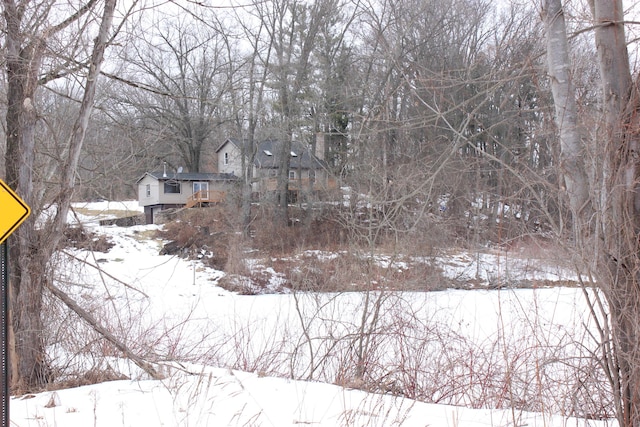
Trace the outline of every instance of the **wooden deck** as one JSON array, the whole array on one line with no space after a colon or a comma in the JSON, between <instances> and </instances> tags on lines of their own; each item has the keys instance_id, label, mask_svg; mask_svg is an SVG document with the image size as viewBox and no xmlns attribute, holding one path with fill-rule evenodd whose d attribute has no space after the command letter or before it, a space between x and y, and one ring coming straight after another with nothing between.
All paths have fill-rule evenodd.
<instances>
[{"instance_id":1,"label":"wooden deck","mask_svg":"<svg viewBox=\"0 0 640 427\"><path fill-rule=\"evenodd\" d=\"M218 190L205 190L201 191L198 191L188 198L185 207L189 208L197 206L201 206L204 204L215 203L219 203L225 200L226 196L226 192Z\"/></svg>"}]
</instances>

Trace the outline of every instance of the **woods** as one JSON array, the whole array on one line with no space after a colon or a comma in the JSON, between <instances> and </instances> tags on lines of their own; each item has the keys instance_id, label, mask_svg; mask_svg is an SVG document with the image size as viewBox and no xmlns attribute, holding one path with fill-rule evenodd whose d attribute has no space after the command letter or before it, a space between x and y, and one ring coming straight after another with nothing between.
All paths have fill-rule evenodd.
<instances>
[{"instance_id":1,"label":"woods","mask_svg":"<svg viewBox=\"0 0 640 427\"><path fill-rule=\"evenodd\" d=\"M498 5L488 0L323 0L319 1L283 0L224 5L212 3L120 4L113 0L77 2L3 0L4 133L0 174L33 209L32 216L8 242L15 265L11 274L12 387L17 393L38 389L53 380L46 349L43 297L52 293L65 300L55 286L55 253L60 250L72 201L137 198L135 182L143 173L168 167L170 171L217 172L216 150L228 137L244 141L240 184L230 203L237 209L237 245L249 245L259 237L256 208L270 218L270 231L281 239L294 222L313 234L312 222L328 201L338 206L335 221L344 228L340 243L354 253L373 255L380 247L397 255L409 252L421 254L455 245L476 251L483 247L501 247L529 239L561 246L580 277L599 331L600 354L594 356L609 384L619 426L640 426L640 246L639 121L639 98L635 65L637 22L630 18L640 6L616 0L509 2ZM300 194L292 214L290 154L294 143L304 143L313 152L322 143L324 168L336 178L339 189L329 195ZM257 143L267 138L281 141L275 193L256 195L252 189ZM365 360L369 334L359 338L358 361ZM367 317L382 305L383 295L373 293Z\"/></svg>"}]
</instances>

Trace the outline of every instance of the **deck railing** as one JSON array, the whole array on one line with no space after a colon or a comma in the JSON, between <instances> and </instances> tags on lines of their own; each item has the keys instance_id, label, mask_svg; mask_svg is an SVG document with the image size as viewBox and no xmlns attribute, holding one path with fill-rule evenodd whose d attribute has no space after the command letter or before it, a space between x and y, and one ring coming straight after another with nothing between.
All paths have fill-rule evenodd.
<instances>
[{"instance_id":1,"label":"deck railing","mask_svg":"<svg viewBox=\"0 0 640 427\"><path fill-rule=\"evenodd\" d=\"M218 190L202 190L196 192L188 198L185 207L189 208L206 203L218 203L224 201L226 197L226 192Z\"/></svg>"}]
</instances>

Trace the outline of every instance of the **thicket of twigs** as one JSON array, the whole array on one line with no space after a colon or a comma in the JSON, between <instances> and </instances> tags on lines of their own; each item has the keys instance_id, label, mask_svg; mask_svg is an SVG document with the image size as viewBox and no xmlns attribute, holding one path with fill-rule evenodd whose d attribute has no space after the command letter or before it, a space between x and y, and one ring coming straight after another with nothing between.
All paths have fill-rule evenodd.
<instances>
[{"instance_id":1,"label":"thicket of twigs","mask_svg":"<svg viewBox=\"0 0 640 427\"><path fill-rule=\"evenodd\" d=\"M252 270L245 261L249 256L270 260L270 267L284 277L283 291L293 302L288 310L273 313L272 319L250 318L227 319L225 328L211 320L185 318L150 322L144 311L144 295L128 289L129 311L110 301L115 298L113 288L125 286L106 276L101 291L94 283L84 302L135 355L155 366L158 372L168 372L179 363L192 362L291 378L322 381L379 393L388 393L422 401L468 406L549 412L592 418L612 417L610 393L581 320L550 330L535 292L521 301L519 295L506 289L500 298L506 308L493 319L468 319L472 322L489 322L491 333L478 339L463 325L452 323L446 312L429 312L425 300L435 294L423 291L441 290L449 287L438 268L428 260L445 249L444 243L413 238L399 244L382 238L374 245L357 245L347 238L351 231L335 210L322 210L312 217L299 216L298 224L275 230L267 212L257 211L249 235L242 234L225 208L201 210L190 210L166 225L157 237L176 250L176 256L196 258L205 251L210 253L200 260L228 273L220 283L239 293L253 294L263 292L269 279ZM57 331L48 339L58 359L53 361L52 387L68 386L123 378L130 371L121 350L51 297L48 309ZM403 265L406 254L425 253L422 262L403 269L389 267ZM61 260L79 271L66 269L69 282L87 265ZM384 253L385 263L375 261Z\"/></svg>"}]
</instances>

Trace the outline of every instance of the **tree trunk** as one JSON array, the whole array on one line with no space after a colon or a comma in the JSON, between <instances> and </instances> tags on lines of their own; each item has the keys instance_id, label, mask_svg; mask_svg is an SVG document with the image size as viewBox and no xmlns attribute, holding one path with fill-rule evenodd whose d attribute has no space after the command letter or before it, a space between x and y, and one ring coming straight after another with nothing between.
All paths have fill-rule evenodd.
<instances>
[{"instance_id":1,"label":"tree trunk","mask_svg":"<svg viewBox=\"0 0 640 427\"><path fill-rule=\"evenodd\" d=\"M280 159L278 167L277 184L276 195L277 193L276 208L274 211L274 224L278 224L281 226L287 226L289 221L288 201L289 185L290 155L292 144L292 136L290 131L287 131L285 137L281 142Z\"/></svg>"},{"instance_id":2,"label":"tree trunk","mask_svg":"<svg viewBox=\"0 0 640 427\"><path fill-rule=\"evenodd\" d=\"M243 182L241 192L241 216L243 236L246 238L250 236L250 227L252 220L252 215L251 211L253 187L253 170L256 153L255 142L255 122L251 121L250 123L247 142L241 141L242 150L241 161Z\"/></svg>"},{"instance_id":3,"label":"tree trunk","mask_svg":"<svg viewBox=\"0 0 640 427\"><path fill-rule=\"evenodd\" d=\"M561 0L547 0L545 4L545 24L547 32L547 59L552 91L555 107L555 121L558 127L560 144L560 166L564 181L564 189L568 197L573 221L573 233L578 245L586 222L591 217L590 212L589 183L583 159L585 151L582 142L577 120L578 115L574 89L570 73L571 64L566 33L566 27Z\"/></svg>"},{"instance_id":4,"label":"tree trunk","mask_svg":"<svg viewBox=\"0 0 640 427\"><path fill-rule=\"evenodd\" d=\"M25 46L25 36L21 31L20 13L12 0L4 0L4 14L7 26L6 39L7 100L8 100L6 117L7 127L6 134L7 146L5 159L8 184L17 191L29 206L34 207L33 172L37 115L34 107L36 90L38 86L37 80L44 48L42 41L32 41ZM33 260L37 263L35 267L39 271L41 265L32 249L38 247L35 225L35 215L31 215L9 241L9 258L14 261L9 280L11 324L14 342L10 347L16 354L9 355L11 360L10 384L12 389L20 389L25 384L40 384L47 375L43 356L44 352L42 337L42 321L39 315L42 304L42 283L32 279L34 272Z\"/></svg>"},{"instance_id":5,"label":"tree trunk","mask_svg":"<svg viewBox=\"0 0 640 427\"><path fill-rule=\"evenodd\" d=\"M99 34L96 40L85 86L84 98L68 145L68 159L60 168L62 177L56 198L57 212L53 221L36 228L36 215L32 215L17 231L14 238L9 241L10 257L15 262L10 279L10 309L14 343L10 347L16 351L9 356L12 360L11 389L17 392L38 388L50 380L50 371L47 366L43 335L44 327L41 315L44 286L47 280L52 280L48 269L49 262L61 239L71 201L79 156L93 103L96 85L111 25L116 0L106 0ZM35 99L47 37L63 29L81 16L80 12L57 27L48 28L37 34L25 34L21 27L24 16L12 0L4 0L4 15L7 25L7 56L6 60L8 105L7 110L7 150L5 159L8 183L18 192L33 209L40 202L35 199L33 170L35 163L35 131L38 119L35 107ZM96 2L91 2L82 11L86 12Z\"/></svg>"},{"instance_id":6,"label":"tree trunk","mask_svg":"<svg viewBox=\"0 0 640 427\"><path fill-rule=\"evenodd\" d=\"M639 148L640 121L637 117L639 108L639 96L632 83L623 22L622 0L590 0L595 26L595 34L602 87L602 133L596 140L603 158L602 170L596 172L598 189L589 189L584 167L579 163L582 153L581 138L578 132L575 97L569 78L569 56L561 0L547 0L545 5L548 46L549 70L556 109L556 121L560 134L561 164L574 223L575 250L585 257L585 265L594 267L597 284L607 300L610 313L611 331L612 350L604 354L604 364L609 367L617 418L621 427L640 426L640 306L640 260L638 256L640 224L640 193L637 155ZM596 217L598 226L591 219Z\"/></svg>"},{"instance_id":7,"label":"tree trunk","mask_svg":"<svg viewBox=\"0 0 640 427\"><path fill-rule=\"evenodd\" d=\"M640 202L638 187L637 155L639 146L638 139L638 91L632 92L632 82L623 23L623 10L621 0L598 0L591 3L596 29L595 33L603 92L605 157L603 183L603 193L606 197L603 201L603 250L599 258L599 268L609 274L600 281L610 307L615 354L617 365L617 390L618 420L621 426L640 426L640 317L640 291L638 245Z\"/></svg>"},{"instance_id":8,"label":"tree trunk","mask_svg":"<svg viewBox=\"0 0 640 427\"><path fill-rule=\"evenodd\" d=\"M599 258L599 268L603 273L599 279L610 308L615 356L617 363L617 389L618 420L621 426L640 426L640 317L640 287L638 247L638 233L640 229L640 193L638 185L637 155L639 147L638 136L638 93L633 88L623 22L623 8L621 0L599 0L590 2L596 27L595 33L603 95L603 125L605 149L603 177L602 234L604 240Z\"/></svg>"}]
</instances>

